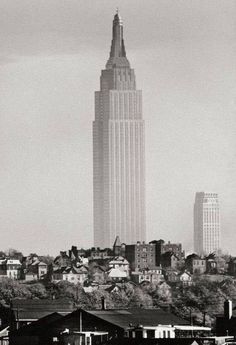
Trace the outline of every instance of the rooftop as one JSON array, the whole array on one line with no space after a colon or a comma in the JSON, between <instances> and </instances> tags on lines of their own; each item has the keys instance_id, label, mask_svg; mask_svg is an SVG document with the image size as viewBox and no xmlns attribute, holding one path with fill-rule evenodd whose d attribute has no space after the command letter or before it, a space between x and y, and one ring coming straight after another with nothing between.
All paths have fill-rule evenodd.
<instances>
[{"instance_id":1,"label":"rooftop","mask_svg":"<svg viewBox=\"0 0 236 345\"><path fill-rule=\"evenodd\" d=\"M127 328L131 324L136 325L141 323L144 326L157 326L158 324L167 325L188 325L187 321L180 318L171 313L165 311L161 309L144 309L136 308L138 309L110 310L90 310L86 312L115 325L122 328Z\"/></svg>"},{"instance_id":2,"label":"rooftop","mask_svg":"<svg viewBox=\"0 0 236 345\"><path fill-rule=\"evenodd\" d=\"M37 320L50 314L54 312L61 313L59 314L65 315L73 311L73 303L65 299L50 300L46 299L45 300L29 299L30 300L16 298L12 300L11 305L11 309L17 319L26 320Z\"/></svg>"}]
</instances>

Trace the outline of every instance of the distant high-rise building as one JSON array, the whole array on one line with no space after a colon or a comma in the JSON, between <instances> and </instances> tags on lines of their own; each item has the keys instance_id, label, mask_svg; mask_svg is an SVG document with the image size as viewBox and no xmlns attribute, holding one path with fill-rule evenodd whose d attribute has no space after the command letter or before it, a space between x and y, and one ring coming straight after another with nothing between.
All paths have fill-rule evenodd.
<instances>
[{"instance_id":1,"label":"distant high-rise building","mask_svg":"<svg viewBox=\"0 0 236 345\"><path fill-rule=\"evenodd\" d=\"M198 192L196 194L194 208L194 249L196 253L200 255L213 253L219 251L220 247L220 222L219 205L218 194L212 193Z\"/></svg>"},{"instance_id":2,"label":"distant high-rise building","mask_svg":"<svg viewBox=\"0 0 236 345\"><path fill-rule=\"evenodd\" d=\"M123 24L118 11L113 19L113 31L110 55L106 65L106 69L102 71L100 81L100 91L95 92L95 120L93 124L93 170L94 188L94 238L95 246L104 247L111 247L117 235L121 242L129 244L145 240L145 203L144 130L144 122L142 118L142 94L140 90L136 90L135 74L126 56L123 35Z\"/></svg>"}]
</instances>

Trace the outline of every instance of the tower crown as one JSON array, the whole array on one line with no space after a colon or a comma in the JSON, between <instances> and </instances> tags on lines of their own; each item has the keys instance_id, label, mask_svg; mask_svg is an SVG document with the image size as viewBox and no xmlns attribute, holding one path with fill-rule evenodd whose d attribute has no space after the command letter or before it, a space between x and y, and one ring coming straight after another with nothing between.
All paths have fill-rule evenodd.
<instances>
[{"instance_id":1,"label":"tower crown","mask_svg":"<svg viewBox=\"0 0 236 345\"><path fill-rule=\"evenodd\" d=\"M117 12L114 17L113 22L112 38L110 54L109 60L108 60L106 65L106 69L111 69L117 67L126 67L130 68L130 65L128 59L126 58L126 54L123 36L123 22L119 13L117 9Z\"/></svg>"}]
</instances>

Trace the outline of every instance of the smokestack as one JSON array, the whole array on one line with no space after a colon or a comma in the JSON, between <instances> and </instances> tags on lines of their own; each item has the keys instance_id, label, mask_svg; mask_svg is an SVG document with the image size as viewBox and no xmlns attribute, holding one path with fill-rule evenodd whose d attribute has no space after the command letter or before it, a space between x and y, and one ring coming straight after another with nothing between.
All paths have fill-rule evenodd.
<instances>
[{"instance_id":1,"label":"smokestack","mask_svg":"<svg viewBox=\"0 0 236 345\"><path fill-rule=\"evenodd\" d=\"M102 310L106 310L106 302L104 297L101 298L102 306Z\"/></svg>"},{"instance_id":2,"label":"smokestack","mask_svg":"<svg viewBox=\"0 0 236 345\"><path fill-rule=\"evenodd\" d=\"M226 300L224 303L224 317L227 319L231 319L232 315L232 301L230 300Z\"/></svg>"}]
</instances>

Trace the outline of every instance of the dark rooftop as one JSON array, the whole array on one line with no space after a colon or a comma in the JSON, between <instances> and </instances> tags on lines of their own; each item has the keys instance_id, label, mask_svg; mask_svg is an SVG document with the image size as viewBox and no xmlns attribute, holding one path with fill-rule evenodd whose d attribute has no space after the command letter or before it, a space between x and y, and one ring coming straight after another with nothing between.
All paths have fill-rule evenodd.
<instances>
[{"instance_id":1,"label":"dark rooftop","mask_svg":"<svg viewBox=\"0 0 236 345\"><path fill-rule=\"evenodd\" d=\"M57 299L53 300L43 299L39 300L35 299L13 299L11 302L11 309L17 319L22 320L37 320L55 312L62 314L60 315L65 315L72 312L74 310L73 303L65 299Z\"/></svg>"},{"instance_id":2,"label":"dark rooftop","mask_svg":"<svg viewBox=\"0 0 236 345\"><path fill-rule=\"evenodd\" d=\"M53 313L43 317L36 321L28 325L26 325L22 327L18 330L14 331L12 331L12 334L17 333L17 335L25 334L26 331L28 333L26 334L31 334L31 335L40 333L44 331L46 327L62 318L63 316L58 313Z\"/></svg>"},{"instance_id":3,"label":"dark rooftop","mask_svg":"<svg viewBox=\"0 0 236 345\"><path fill-rule=\"evenodd\" d=\"M188 321L182 319L178 317L171 313L165 311L161 309L140 309L135 309L113 310L90 310L86 311L86 312L122 328L128 328L130 323L135 325L140 324L144 326L155 326L159 324L166 325L183 325L189 324Z\"/></svg>"}]
</instances>

